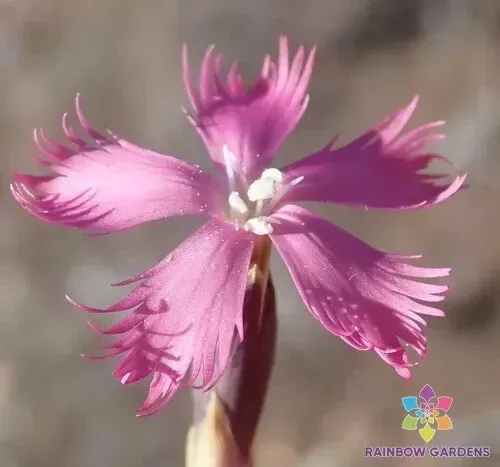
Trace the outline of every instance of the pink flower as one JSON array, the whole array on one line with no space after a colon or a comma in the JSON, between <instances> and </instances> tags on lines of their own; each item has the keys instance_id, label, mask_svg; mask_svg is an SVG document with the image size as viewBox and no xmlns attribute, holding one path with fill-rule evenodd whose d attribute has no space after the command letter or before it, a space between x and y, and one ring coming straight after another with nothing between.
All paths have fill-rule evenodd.
<instances>
[{"instance_id":1,"label":"pink flower","mask_svg":"<svg viewBox=\"0 0 500 467\"><path fill-rule=\"evenodd\" d=\"M42 131L35 132L36 145L47 157L38 161L53 173L46 176L15 174L11 193L26 211L42 220L96 234L105 234L136 226L144 222L182 215L209 216L206 223L156 266L118 285L138 283L134 291L105 311L76 304L88 312L107 313L130 310L130 314L108 329L93 328L100 334L117 336L104 357L123 355L113 374L127 385L152 375L148 396L137 413L148 416L167 404L182 384L207 390L215 385L229 361L234 342L243 341L242 309L251 254L258 240L268 235L284 260L309 311L327 330L358 350L373 350L405 378L410 378L408 346L424 358L426 346L424 315L443 316L443 312L433 304L442 300L447 286L430 284L423 280L449 275L449 269L424 268L409 264L416 257L378 251L349 233L294 203L302 201L318 201L398 210L427 207L447 199L463 185L466 175L457 176L451 183L444 182L444 175L429 175L421 172L433 161L444 157L425 152L424 145L443 136L434 131L442 122L431 123L401 135L417 104L417 98L351 143L333 150L331 144L299 161L279 169L270 167L275 153L300 120L309 102L307 91L313 67L315 48L306 55L301 46L290 63L286 37L281 38L277 63L266 57L259 78L247 88L234 63L224 81L220 74L221 55L213 57L214 47L209 47L202 61L199 89L192 82L185 48L183 55L184 80L193 111L188 117L202 138L215 165L212 174L179 159L139 147L113 134L101 135L85 120L77 97L76 110L79 121L91 142L82 140L63 117L63 128L71 146L64 146L48 138Z\"/></svg>"}]
</instances>

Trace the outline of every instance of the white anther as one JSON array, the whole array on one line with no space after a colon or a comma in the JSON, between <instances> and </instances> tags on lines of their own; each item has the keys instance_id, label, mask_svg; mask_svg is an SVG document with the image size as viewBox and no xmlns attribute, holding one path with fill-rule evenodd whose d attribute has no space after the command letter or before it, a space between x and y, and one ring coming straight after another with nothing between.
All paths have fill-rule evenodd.
<instances>
[{"instance_id":1,"label":"white anther","mask_svg":"<svg viewBox=\"0 0 500 467\"><path fill-rule=\"evenodd\" d=\"M271 199L277 191L275 182L269 179L264 179L260 178L252 183L248 189L247 194L250 201L254 202L260 200Z\"/></svg>"},{"instance_id":2,"label":"white anther","mask_svg":"<svg viewBox=\"0 0 500 467\"><path fill-rule=\"evenodd\" d=\"M243 215L247 213L248 213L249 210L246 204L239 194L238 192L234 191L229 195L229 204L230 208L238 213Z\"/></svg>"},{"instance_id":3,"label":"white anther","mask_svg":"<svg viewBox=\"0 0 500 467\"><path fill-rule=\"evenodd\" d=\"M283 179L283 174L278 169L270 168L272 169L267 169L262 172L261 177L253 182L248 189L247 194L249 200L253 202L260 200L272 199L279 190Z\"/></svg>"},{"instance_id":4,"label":"white anther","mask_svg":"<svg viewBox=\"0 0 500 467\"><path fill-rule=\"evenodd\" d=\"M248 220L244 225L244 229L257 235L267 235L273 232L273 228L271 224L263 218L257 217Z\"/></svg>"},{"instance_id":5,"label":"white anther","mask_svg":"<svg viewBox=\"0 0 500 467\"><path fill-rule=\"evenodd\" d=\"M277 183L282 183L283 179L283 173L279 170L275 168L268 168L270 169L265 169L262 173L260 178L263 179L269 179L274 181Z\"/></svg>"}]
</instances>

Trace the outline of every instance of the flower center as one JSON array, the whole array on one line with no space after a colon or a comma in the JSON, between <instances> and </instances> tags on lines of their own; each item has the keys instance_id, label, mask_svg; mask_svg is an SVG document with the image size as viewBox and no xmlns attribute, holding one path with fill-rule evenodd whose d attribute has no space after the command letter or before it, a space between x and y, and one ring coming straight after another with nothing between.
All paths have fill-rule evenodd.
<instances>
[{"instance_id":1,"label":"flower center","mask_svg":"<svg viewBox=\"0 0 500 467\"><path fill-rule=\"evenodd\" d=\"M269 221L265 219L265 215L270 212L268 208L271 202L282 186L283 174L277 169L271 168L263 171L260 178L251 183L247 190L243 198L238 191L232 191L229 196L228 200L229 206L229 216L232 223L238 228L242 227L246 230L258 235L266 235L272 233L273 229Z\"/></svg>"},{"instance_id":2,"label":"flower center","mask_svg":"<svg viewBox=\"0 0 500 467\"><path fill-rule=\"evenodd\" d=\"M258 178L248 185L244 176L239 170L235 170L236 158L225 145L223 149L230 193L228 198L229 212L229 219L237 229L242 228L257 235L266 235L273 232L273 228L268 218L278 203L288 191L292 187L301 181L304 177L299 177L288 183L284 183L284 174L276 168L265 169ZM236 176L242 177L241 183L237 183ZM241 190L237 191L237 186L242 186Z\"/></svg>"}]
</instances>

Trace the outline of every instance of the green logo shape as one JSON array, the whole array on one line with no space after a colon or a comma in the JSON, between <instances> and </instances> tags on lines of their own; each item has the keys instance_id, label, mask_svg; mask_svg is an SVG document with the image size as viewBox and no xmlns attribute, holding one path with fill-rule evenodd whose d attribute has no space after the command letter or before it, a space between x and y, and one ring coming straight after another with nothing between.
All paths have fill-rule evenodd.
<instances>
[{"instance_id":1,"label":"green logo shape","mask_svg":"<svg viewBox=\"0 0 500 467\"><path fill-rule=\"evenodd\" d=\"M407 415L404 419L402 425L402 429L407 430L417 430L417 428L418 418L412 417L411 415Z\"/></svg>"}]
</instances>

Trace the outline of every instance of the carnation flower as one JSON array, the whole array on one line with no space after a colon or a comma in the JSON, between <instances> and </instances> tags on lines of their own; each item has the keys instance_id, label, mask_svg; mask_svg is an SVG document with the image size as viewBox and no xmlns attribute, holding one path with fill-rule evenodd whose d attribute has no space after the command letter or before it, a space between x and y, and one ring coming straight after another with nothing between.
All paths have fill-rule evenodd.
<instances>
[{"instance_id":1,"label":"carnation flower","mask_svg":"<svg viewBox=\"0 0 500 467\"><path fill-rule=\"evenodd\" d=\"M308 89L316 51L299 48L290 63L287 39L281 36L277 62L266 57L258 80L246 86L234 63L224 79L221 72L221 55L214 55L214 46L207 49L202 62L199 85L193 84L185 48L183 52L184 81L192 108L186 115L204 142L214 166L211 173L173 156L141 148L110 132L102 135L85 119L77 96L76 113L87 138L82 139L63 116L63 127L70 145L59 144L40 131L35 131L35 142L46 157L38 159L51 175L15 174L11 192L25 210L41 220L93 234L109 234L147 222L177 216L205 216L209 219L176 249L155 266L117 285L137 284L127 296L107 309L98 309L74 302L78 307L93 313L131 312L107 330L91 325L99 334L115 336L104 357L123 356L113 374L127 385L152 375L147 398L137 413L148 416L166 405L181 386L192 386L206 391L215 386L230 361L234 344L244 340L243 305L251 256L258 245L270 239L285 262L308 311L329 331L357 350L372 350L405 378L410 378L410 347L422 358L426 353L425 315L442 316L443 312L434 305L442 300L447 286L429 283L431 279L449 275L450 269L418 267L412 262L419 256L401 255L377 250L332 223L296 204L307 200L373 208L404 210L429 207L450 197L463 185L466 175L457 175L450 183L444 174L433 175L423 172L434 160L445 160L442 156L426 152L425 145L443 136L435 131L443 122L430 123L403 134L403 130L417 105L417 98L344 147L333 147L333 142L290 165L279 168L272 166L275 154L302 117L309 103Z\"/></svg>"}]
</instances>

